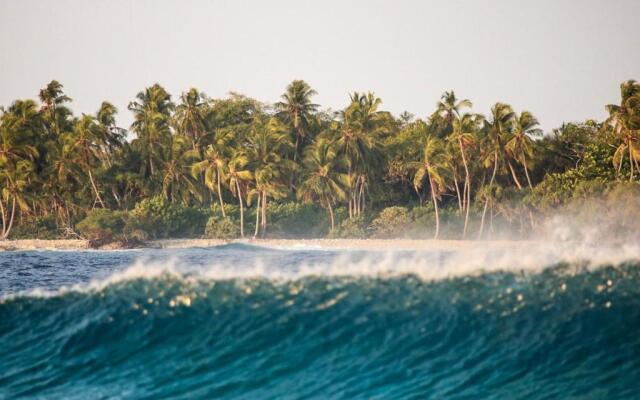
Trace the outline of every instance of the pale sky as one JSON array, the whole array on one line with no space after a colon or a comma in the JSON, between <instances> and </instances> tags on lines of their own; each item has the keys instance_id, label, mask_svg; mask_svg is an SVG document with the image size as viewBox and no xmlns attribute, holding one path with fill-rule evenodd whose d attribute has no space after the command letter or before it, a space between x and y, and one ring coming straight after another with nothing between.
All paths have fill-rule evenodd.
<instances>
[{"instance_id":1,"label":"pale sky","mask_svg":"<svg viewBox=\"0 0 640 400\"><path fill-rule=\"evenodd\" d=\"M159 82L177 99L180 93L193 86L213 97L222 97L232 90L268 102L275 102L291 79L304 79L320 93L314 100L324 107L344 108L351 91L374 91L383 101L383 108L397 114L406 110L422 118L430 114L443 91L453 89L459 97L472 99L476 111L485 114L496 100L533 112L547 131L566 122L605 117L604 104L619 101L619 85L624 79L640 79L640 0L557 0L377 1L326 1L276 0L264 1L58 0L54 1L0 0L0 105L7 106L17 98L37 98L38 91L54 78L61 82L72 99L75 113L94 113L104 99L120 108L119 123L127 128L132 118L126 106L143 87Z\"/></svg>"}]
</instances>

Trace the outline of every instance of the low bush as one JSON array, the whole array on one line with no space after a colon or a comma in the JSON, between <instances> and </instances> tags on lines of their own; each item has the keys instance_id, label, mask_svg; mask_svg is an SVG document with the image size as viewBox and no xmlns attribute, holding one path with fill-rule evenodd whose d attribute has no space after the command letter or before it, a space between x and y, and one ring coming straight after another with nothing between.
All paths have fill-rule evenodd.
<instances>
[{"instance_id":1,"label":"low bush","mask_svg":"<svg viewBox=\"0 0 640 400\"><path fill-rule=\"evenodd\" d=\"M239 237L239 228L235 221L229 217L223 218L219 218L214 216L209 218L205 228L205 232L204 237L212 239L233 239Z\"/></svg>"},{"instance_id":2,"label":"low bush","mask_svg":"<svg viewBox=\"0 0 640 400\"><path fill-rule=\"evenodd\" d=\"M365 215L361 215L350 218L352 219L347 218L342 221L336 228L333 232L330 232L329 237L334 238L355 238L362 239L368 237L369 231L368 227L370 223Z\"/></svg>"},{"instance_id":3,"label":"low bush","mask_svg":"<svg viewBox=\"0 0 640 400\"><path fill-rule=\"evenodd\" d=\"M171 203L162 197L158 196L140 201L131 212L129 222L127 228L128 232L138 232L142 231L149 239L188 237L195 237L203 234L208 220L212 213L211 209L196 208L177 203Z\"/></svg>"},{"instance_id":4,"label":"low bush","mask_svg":"<svg viewBox=\"0 0 640 400\"><path fill-rule=\"evenodd\" d=\"M11 238L18 239L46 239L44 240L59 239L63 237L63 229L60 228L54 215L50 214L51 215L38 217L27 216L17 220L11 234Z\"/></svg>"},{"instance_id":5,"label":"low bush","mask_svg":"<svg viewBox=\"0 0 640 400\"><path fill-rule=\"evenodd\" d=\"M268 205L267 218L268 225L267 230L267 234L272 237L314 238L320 237L324 237L328 234L330 227L330 223L327 211L313 204L307 203L296 203L291 202L281 204L273 203ZM254 218L256 213L253 213Z\"/></svg>"},{"instance_id":6,"label":"low bush","mask_svg":"<svg viewBox=\"0 0 640 400\"><path fill-rule=\"evenodd\" d=\"M372 227L374 235L381 238L401 237L405 235L410 222L409 213L408 209L405 207L394 206L392 207L388 207L382 210L379 214L372 222Z\"/></svg>"},{"instance_id":7,"label":"low bush","mask_svg":"<svg viewBox=\"0 0 640 400\"><path fill-rule=\"evenodd\" d=\"M128 214L123 211L114 211L106 209L95 209L90 211L84 219L78 223L76 227L80 234L90 241L91 247L97 247L117 241L127 241L127 237L124 233L124 229L127 223Z\"/></svg>"}]
</instances>

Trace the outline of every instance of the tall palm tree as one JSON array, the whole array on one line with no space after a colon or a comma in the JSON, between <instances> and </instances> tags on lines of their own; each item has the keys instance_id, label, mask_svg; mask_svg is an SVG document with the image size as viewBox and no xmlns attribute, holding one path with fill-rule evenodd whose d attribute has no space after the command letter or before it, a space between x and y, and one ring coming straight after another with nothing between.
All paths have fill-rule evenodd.
<instances>
[{"instance_id":1,"label":"tall palm tree","mask_svg":"<svg viewBox=\"0 0 640 400\"><path fill-rule=\"evenodd\" d=\"M379 142L376 137L381 126L381 114L378 110L382 100L371 93L363 94L356 92L350 95L351 102L347 108L339 113L341 122L332 129L336 134L336 144L341 154L345 156L347 164L349 211L349 219L358 214L362 211L364 204L364 196L367 180L368 170L367 165L375 162L377 157Z\"/></svg>"},{"instance_id":2,"label":"tall palm tree","mask_svg":"<svg viewBox=\"0 0 640 400\"><path fill-rule=\"evenodd\" d=\"M28 194L26 189L28 185L30 177L33 173L33 165L30 161L22 159L18 161L11 167L7 165L0 169L0 200L0 215L2 222L2 229L0 232L0 240L7 239L13 226L16 214L16 206L24 212L29 210L27 199Z\"/></svg>"},{"instance_id":3,"label":"tall palm tree","mask_svg":"<svg viewBox=\"0 0 640 400\"><path fill-rule=\"evenodd\" d=\"M33 143L38 140L37 133L38 115L34 101L16 101L0 119L0 166L11 164L16 162L21 159L28 159L33 161L39 154L37 147Z\"/></svg>"},{"instance_id":4,"label":"tall palm tree","mask_svg":"<svg viewBox=\"0 0 640 400\"><path fill-rule=\"evenodd\" d=\"M489 119L485 121L485 130L486 134L483 139L484 155L484 165L487 169L491 168L492 170L490 181L487 189L491 192L499 167L507 156L505 145L512 131L515 114L511 106L503 103L496 103L491 109L491 114ZM489 197L485 195L485 200L478 237L481 238L483 231L485 218L489 203ZM520 188L520 184L511 165L509 165L514 180ZM505 163L509 163L508 159Z\"/></svg>"},{"instance_id":5,"label":"tall palm tree","mask_svg":"<svg viewBox=\"0 0 640 400\"><path fill-rule=\"evenodd\" d=\"M166 153L162 158L161 164L162 178L162 190L165 197L172 203L176 202L179 198L184 204L189 204L193 195L200 200L200 195L195 182L191 175L192 165L193 161L197 156L190 151L187 151L189 145L186 138L181 136L171 136L169 144L163 149Z\"/></svg>"},{"instance_id":6,"label":"tall palm tree","mask_svg":"<svg viewBox=\"0 0 640 400\"><path fill-rule=\"evenodd\" d=\"M472 107L472 102L467 99L458 99L454 92L455 91L447 91L441 96L441 100L437 104L437 108L435 116L440 116L443 120L444 123L451 133L453 129L453 123L455 119L459 118L463 109L470 108Z\"/></svg>"},{"instance_id":7,"label":"tall palm tree","mask_svg":"<svg viewBox=\"0 0 640 400\"><path fill-rule=\"evenodd\" d=\"M613 158L613 162L619 174L626 155L628 155L630 167L630 171L629 180L633 182L635 170L640 171L640 84L632 79L621 84L621 105L610 104L605 107L610 116L606 121L607 125L611 127L620 141Z\"/></svg>"},{"instance_id":8,"label":"tall palm tree","mask_svg":"<svg viewBox=\"0 0 640 400\"><path fill-rule=\"evenodd\" d=\"M429 135L424 139L421 161L411 163L416 172L413 179L413 183L416 188L421 189L424 183L426 177L429 184L432 201L434 206L436 222L436 227L434 239L438 239L440 227L438 200L446 189L445 176L447 172L448 161L444 148L443 142L435 136Z\"/></svg>"},{"instance_id":9,"label":"tall palm tree","mask_svg":"<svg viewBox=\"0 0 640 400\"><path fill-rule=\"evenodd\" d=\"M244 214L243 191L244 187L247 192L246 188L249 182L253 179L253 175L251 171L247 169L245 169L249 160L243 151L235 151L230 158L227 168L227 176L229 188L233 195L238 197L240 212L240 233L242 238L244 238Z\"/></svg>"},{"instance_id":10,"label":"tall palm tree","mask_svg":"<svg viewBox=\"0 0 640 400\"><path fill-rule=\"evenodd\" d=\"M444 125L444 130L449 132L449 139L457 145L462 161L465 173L462 197L462 208L465 212L465 220L462 238L465 238L468 224L470 203L471 179L468 158L466 150L475 144L475 134L477 130L479 121L477 116L468 113L462 114L462 110L472 107L472 102L467 99L458 99L453 91L448 91L441 96L441 100L437 104L437 108L435 116L439 118Z\"/></svg>"},{"instance_id":11,"label":"tall palm tree","mask_svg":"<svg viewBox=\"0 0 640 400\"><path fill-rule=\"evenodd\" d=\"M101 152L108 166L112 166L112 155L115 151L117 149L121 147L126 138L126 131L123 129L116 126L116 115L118 111L114 105L104 100L96 114L97 132L97 138L101 148Z\"/></svg>"},{"instance_id":12,"label":"tall palm tree","mask_svg":"<svg viewBox=\"0 0 640 400\"><path fill-rule=\"evenodd\" d=\"M278 198L285 195L287 186L284 182L285 174L295 168L295 164L287 160L284 156L291 149L292 145L284 125L274 118L266 120L256 121L247 139L246 150L250 168L254 172L255 188L250 195L257 197L256 212L256 228L254 238L260 233L264 238L267 228L267 211L268 197Z\"/></svg>"},{"instance_id":13,"label":"tall palm tree","mask_svg":"<svg viewBox=\"0 0 640 400\"><path fill-rule=\"evenodd\" d=\"M225 179L225 172L227 159L224 153L212 145L209 145L205 150L202 160L193 164L191 169L193 178L195 178L204 173L204 179L205 185L213 192L217 192L219 203L223 217L227 217L226 216L222 194L222 183Z\"/></svg>"},{"instance_id":14,"label":"tall palm tree","mask_svg":"<svg viewBox=\"0 0 640 400\"><path fill-rule=\"evenodd\" d=\"M453 130L449 138L457 144L465 171L465 178L463 190L463 209L465 209L465 217L462 238L466 238L469 217L469 213L471 202L471 178L469 162L467 150L475 146L476 140L475 136L482 118L475 114L462 114L464 115L455 114L453 122Z\"/></svg>"},{"instance_id":15,"label":"tall palm tree","mask_svg":"<svg viewBox=\"0 0 640 400\"><path fill-rule=\"evenodd\" d=\"M222 214L226 219L226 215L222 193L222 185L225 180L225 173L229 159L229 155L234 132L229 129L217 129L210 134L207 139L209 143L206 147L200 161L192 165L192 173L193 177L197 177L204 173L204 183L211 191L217 193ZM198 151L193 151L194 156L199 156Z\"/></svg>"},{"instance_id":16,"label":"tall palm tree","mask_svg":"<svg viewBox=\"0 0 640 400\"><path fill-rule=\"evenodd\" d=\"M53 79L44 89L40 90L39 97L42 103L42 112L53 134L60 135L63 130L61 126L64 121L71 113L69 109L64 106L64 103L69 102L73 99L64 94L63 89L63 85Z\"/></svg>"},{"instance_id":17,"label":"tall palm tree","mask_svg":"<svg viewBox=\"0 0 640 400\"><path fill-rule=\"evenodd\" d=\"M134 143L141 153L144 160L144 166L143 175L147 177L153 177L157 171L156 165L161 159L161 149L166 145L171 134L170 124L171 118L171 114L175 107L171 101L171 97L161 85L156 84L138 93L136 97L137 100L130 103L128 109L134 113L134 121L131 126L131 130L138 136Z\"/></svg>"},{"instance_id":18,"label":"tall palm tree","mask_svg":"<svg viewBox=\"0 0 640 400\"><path fill-rule=\"evenodd\" d=\"M181 102L176 108L175 116L178 133L187 136L191 142L191 145L194 150L197 149L200 138L204 135L206 127L205 122L208 108L205 95L193 87L187 92L182 94L180 98Z\"/></svg>"},{"instance_id":19,"label":"tall palm tree","mask_svg":"<svg viewBox=\"0 0 640 400\"><path fill-rule=\"evenodd\" d=\"M94 118L88 115L84 115L75 123L73 134L65 136L65 139L72 153L77 155L77 164L88 177L97 202L103 208L105 208L105 204L102 198L95 179L92 172L96 167L98 163L100 150L97 141L97 128Z\"/></svg>"},{"instance_id":20,"label":"tall palm tree","mask_svg":"<svg viewBox=\"0 0 640 400\"><path fill-rule=\"evenodd\" d=\"M529 188L533 188L529 174L529 170L527 162L527 158L533 157L533 150L534 146L533 137L538 137L542 136L542 130L538 128L539 122L529 111L523 111L520 115L516 115L514 119L514 124L512 133L506 145L508 151L524 169Z\"/></svg>"},{"instance_id":21,"label":"tall palm tree","mask_svg":"<svg viewBox=\"0 0 640 400\"><path fill-rule=\"evenodd\" d=\"M345 163L343 158L339 156L334 144L323 138L320 138L313 144L306 148L303 162L304 170L302 181L298 189L298 198L303 199L306 201L318 200L322 206L328 209L332 232L335 228L335 219L333 209L333 205L338 201L346 199L346 194L344 188L348 183L348 176L342 171Z\"/></svg>"},{"instance_id":22,"label":"tall palm tree","mask_svg":"<svg viewBox=\"0 0 640 400\"><path fill-rule=\"evenodd\" d=\"M300 143L307 137L310 121L314 113L316 113L319 106L313 103L311 98L318 93L310 87L304 80L294 80L287 86L286 91L281 97L282 101L275 103L275 107L277 112L277 116L292 127L295 133L295 143L293 159L296 161L299 150Z\"/></svg>"}]
</instances>

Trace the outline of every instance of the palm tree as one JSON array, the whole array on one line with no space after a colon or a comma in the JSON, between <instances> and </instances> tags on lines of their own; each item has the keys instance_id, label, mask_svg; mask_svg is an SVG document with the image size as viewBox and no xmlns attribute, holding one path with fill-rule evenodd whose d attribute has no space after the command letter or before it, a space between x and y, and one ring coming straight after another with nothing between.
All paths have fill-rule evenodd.
<instances>
[{"instance_id":1,"label":"palm tree","mask_svg":"<svg viewBox=\"0 0 640 400\"><path fill-rule=\"evenodd\" d=\"M223 217L227 217L226 216L222 194L222 183L225 179L225 172L227 159L223 152L218 148L212 145L208 145L204 151L204 155L202 160L193 164L192 167L192 176L195 178L204 173L204 181L206 186L213 192L217 193L220 206Z\"/></svg>"},{"instance_id":2,"label":"palm tree","mask_svg":"<svg viewBox=\"0 0 640 400\"><path fill-rule=\"evenodd\" d=\"M112 155L116 149L120 148L125 140L126 136L126 131L123 129L116 126L116 121L115 117L118 111L114 105L104 100L96 114L97 132L97 139L101 148L101 152L108 166L112 165Z\"/></svg>"},{"instance_id":3,"label":"palm tree","mask_svg":"<svg viewBox=\"0 0 640 400\"><path fill-rule=\"evenodd\" d=\"M446 190L445 178L448 162L442 141L435 136L429 135L424 140L421 161L411 163L416 170L413 180L413 184L417 189L421 189L424 183L426 177L429 184L432 200L434 206L436 222L436 227L434 239L438 239L440 227L438 200L443 192Z\"/></svg>"},{"instance_id":4,"label":"palm tree","mask_svg":"<svg viewBox=\"0 0 640 400\"><path fill-rule=\"evenodd\" d=\"M175 117L178 133L186 136L190 139L193 150L197 149L199 141L205 130L205 122L207 111L206 96L193 87L187 92L182 94L180 98L182 102L176 108Z\"/></svg>"},{"instance_id":5,"label":"palm tree","mask_svg":"<svg viewBox=\"0 0 640 400\"><path fill-rule=\"evenodd\" d=\"M306 148L303 164L304 164L304 175L301 184L298 189L298 198L310 201L317 199L323 207L328 209L331 225L331 231L335 230L335 219L332 205L337 201L346 199L346 194L343 188L348 184L348 176L341 171L344 165L344 159L339 156L334 144L323 138L321 138L313 144Z\"/></svg>"},{"instance_id":6,"label":"palm tree","mask_svg":"<svg viewBox=\"0 0 640 400\"><path fill-rule=\"evenodd\" d=\"M42 103L42 112L48 124L51 128L51 132L56 135L60 135L62 131L61 123L72 113L63 104L72 100L72 99L63 93L63 85L53 79L44 89L40 90L39 97Z\"/></svg>"},{"instance_id":7,"label":"palm tree","mask_svg":"<svg viewBox=\"0 0 640 400\"><path fill-rule=\"evenodd\" d=\"M337 133L336 142L341 154L345 156L347 163L349 210L349 218L359 214L364 207L364 198L368 172L367 164L373 164L377 159L377 152L379 144L376 136L381 126L381 113L377 110L381 103L381 99L376 97L373 93L361 94L355 91L350 97L351 102L345 110L339 113L341 123L334 127L333 131Z\"/></svg>"},{"instance_id":8,"label":"palm tree","mask_svg":"<svg viewBox=\"0 0 640 400\"><path fill-rule=\"evenodd\" d=\"M131 126L131 130L138 136L134 142L140 151L144 160L143 175L149 177L153 177L157 171L156 165L161 159L161 150L166 144L171 134L170 124L171 114L175 107L171 101L171 97L160 85L156 84L138 93L136 97L137 100L130 103L128 109L134 113L134 121Z\"/></svg>"},{"instance_id":9,"label":"palm tree","mask_svg":"<svg viewBox=\"0 0 640 400\"><path fill-rule=\"evenodd\" d=\"M232 194L238 197L240 212L240 233L242 238L244 238L244 213L243 192L242 188L247 186L247 185L253 178L252 171L244 169L248 163L248 159L244 153L240 151L236 151L230 158L227 168L227 177L230 190Z\"/></svg>"},{"instance_id":10,"label":"palm tree","mask_svg":"<svg viewBox=\"0 0 640 400\"><path fill-rule=\"evenodd\" d=\"M492 168L492 172L488 188L491 192L501 162L506 158L505 144L512 130L515 114L509 105L502 103L496 103L491 109L491 115L489 119L485 121L485 126L486 134L484 137L484 148L485 152L484 165L487 168ZM478 237L481 238L484 227L484 223L489 202L489 197L485 195L485 200ZM519 188L520 184L515 175L515 172L509 163L512 176Z\"/></svg>"},{"instance_id":11,"label":"palm tree","mask_svg":"<svg viewBox=\"0 0 640 400\"><path fill-rule=\"evenodd\" d=\"M475 134L478 127L479 119L476 115L470 114L461 114L463 109L471 108L472 104L470 100L466 99L459 100L453 91L449 91L444 93L437 105L435 116L440 118L444 126L445 130L450 132L450 140L457 144L458 150L460 154L465 173L462 197L462 209L465 210L465 220L462 238L465 238L468 224L470 203L471 181L469 165L467 154L465 150L472 146L475 141Z\"/></svg>"},{"instance_id":12,"label":"palm tree","mask_svg":"<svg viewBox=\"0 0 640 400\"><path fill-rule=\"evenodd\" d=\"M316 113L319 106L311 102L311 98L318 93L302 80L295 80L287 86L286 91L281 97L282 101L274 104L277 112L277 116L282 118L282 120L291 126L295 132L295 143L293 159L296 162L300 143L307 137L310 120L315 112Z\"/></svg>"},{"instance_id":13,"label":"palm tree","mask_svg":"<svg viewBox=\"0 0 640 400\"><path fill-rule=\"evenodd\" d=\"M179 136L171 136L169 145L163 150L167 153L162 158L161 164L162 170L162 189L165 196L171 203L175 202L178 198L185 204L189 204L192 195L200 200L200 194L190 172L193 167L192 163L196 156L192 151L186 151L188 147L185 137Z\"/></svg>"},{"instance_id":14,"label":"palm tree","mask_svg":"<svg viewBox=\"0 0 640 400\"><path fill-rule=\"evenodd\" d=\"M449 131L453 131L453 123L455 119L460 117L460 112L464 109L472 107L472 102L467 99L458 99L453 91L448 91L441 96L441 100L437 104L437 108L435 116L440 116L445 124Z\"/></svg>"},{"instance_id":15,"label":"palm tree","mask_svg":"<svg viewBox=\"0 0 640 400\"><path fill-rule=\"evenodd\" d=\"M533 149L534 143L532 137L538 137L542 136L542 130L537 127L539 123L532 113L524 110L520 115L516 115L514 119L514 124L512 133L506 145L508 151L523 167L529 188L533 188L529 174L527 159L533 156Z\"/></svg>"},{"instance_id":16,"label":"palm tree","mask_svg":"<svg viewBox=\"0 0 640 400\"><path fill-rule=\"evenodd\" d=\"M77 155L77 164L87 175L94 193L96 202L103 208L105 208L105 204L98 189L97 185L92 172L96 167L99 159L99 146L96 139L98 134L96 134L97 128L94 118L88 115L83 115L83 117L76 122L74 126L74 133L65 137L65 142L67 142L71 152Z\"/></svg>"},{"instance_id":17,"label":"palm tree","mask_svg":"<svg viewBox=\"0 0 640 400\"><path fill-rule=\"evenodd\" d=\"M16 101L0 119L0 166L11 164L16 162L21 159L28 159L33 161L39 154L38 150L32 143L37 141L38 115L34 101Z\"/></svg>"},{"instance_id":18,"label":"palm tree","mask_svg":"<svg viewBox=\"0 0 640 400\"><path fill-rule=\"evenodd\" d=\"M260 233L265 237L267 225L267 202L269 196L277 198L286 195L286 186L283 181L285 173L295 168L294 164L289 162L284 156L292 146L285 127L275 118L256 121L247 139L246 150L250 168L254 172L255 188L250 194L257 197L256 214L256 227L254 238Z\"/></svg>"},{"instance_id":19,"label":"palm tree","mask_svg":"<svg viewBox=\"0 0 640 400\"><path fill-rule=\"evenodd\" d=\"M33 165L29 160L18 160L13 166L4 165L0 170L0 186L3 190L0 190L0 215L2 222L2 229L0 232L0 240L7 239L13 226L16 214L16 204L22 212L28 211L27 193L26 189L28 185L30 178L33 174Z\"/></svg>"},{"instance_id":20,"label":"palm tree","mask_svg":"<svg viewBox=\"0 0 640 400\"><path fill-rule=\"evenodd\" d=\"M613 162L619 174L625 157L625 153L628 154L630 169L629 181L633 181L634 177L634 169L640 171L640 165L638 164L640 159L640 83L632 80L621 83L621 105L616 105L610 104L605 107L610 117L605 121L612 129L621 142L614 153Z\"/></svg>"},{"instance_id":21,"label":"palm tree","mask_svg":"<svg viewBox=\"0 0 640 400\"><path fill-rule=\"evenodd\" d=\"M469 162L466 150L474 146L476 141L475 135L478 129L479 124L482 118L474 114L465 114L461 115L456 114L453 123L453 130L450 136L450 140L454 141L457 145L460 153L465 173L465 180L463 190L463 209L465 209L465 218L462 239L466 238L471 200L471 182Z\"/></svg>"}]
</instances>

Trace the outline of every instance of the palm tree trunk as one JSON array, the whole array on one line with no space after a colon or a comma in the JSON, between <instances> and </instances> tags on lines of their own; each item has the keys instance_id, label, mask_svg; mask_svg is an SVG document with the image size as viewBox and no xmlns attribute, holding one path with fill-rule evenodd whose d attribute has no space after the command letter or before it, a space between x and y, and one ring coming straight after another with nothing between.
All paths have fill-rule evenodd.
<instances>
[{"instance_id":1,"label":"palm tree trunk","mask_svg":"<svg viewBox=\"0 0 640 400\"><path fill-rule=\"evenodd\" d=\"M422 206L424 201L423 200L421 192L421 191L414 183L413 187L418 196L419 200L419 205Z\"/></svg>"},{"instance_id":2,"label":"palm tree trunk","mask_svg":"<svg viewBox=\"0 0 640 400\"><path fill-rule=\"evenodd\" d=\"M478 240L482 238L484 227L485 218L487 209L488 208L489 198L492 194L488 193L486 198L481 219L480 229L478 235ZM489 191L491 191L496 174L497 170L498 163L497 150L494 153L494 167L490 181L489 186Z\"/></svg>"},{"instance_id":3,"label":"palm tree trunk","mask_svg":"<svg viewBox=\"0 0 640 400\"><path fill-rule=\"evenodd\" d=\"M218 170L216 171L217 177L217 189L219 201L221 207L222 213L223 218L227 218L226 217L221 191L221 178L220 171Z\"/></svg>"},{"instance_id":4,"label":"palm tree trunk","mask_svg":"<svg viewBox=\"0 0 640 400\"><path fill-rule=\"evenodd\" d=\"M256 208L256 217L255 230L253 238L255 239L258 236L260 224L259 223L260 212L261 194L259 194L257 199Z\"/></svg>"},{"instance_id":5,"label":"palm tree trunk","mask_svg":"<svg viewBox=\"0 0 640 400\"><path fill-rule=\"evenodd\" d=\"M116 192L114 187L112 185L111 190L112 194L114 198L115 199L118 206L118 208L122 209L122 204L120 199Z\"/></svg>"},{"instance_id":6,"label":"palm tree trunk","mask_svg":"<svg viewBox=\"0 0 640 400\"><path fill-rule=\"evenodd\" d=\"M453 174L455 190L456 192L456 196L457 198L460 211L464 210L463 209L462 201L457 178L455 171Z\"/></svg>"},{"instance_id":7,"label":"palm tree trunk","mask_svg":"<svg viewBox=\"0 0 640 400\"><path fill-rule=\"evenodd\" d=\"M4 207L2 200L1 198L0 201L0 213L2 220L2 230L0 233L0 240L6 238L5 234L6 228L6 219Z\"/></svg>"},{"instance_id":8,"label":"palm tree trunk","mask_svg":"<svg viewBox=\"0 0 640 400\"><path fill-rule=\"evenodd\" d=\"M355 213L355 203L353 203L353 179L351 167L351 163L349 163L348 168L349 195L349 219L351 220L353 217Z\"/></svg>"},{"instance_id":9,"label":"palm tree trunk","mask_svg":"<svg viewBox=\"0 0 640 400\"><path fill-rule=\"evenodd\" d=\"M333 210L330 201L327 201L328 208L330 216L331 226L331 231L333 232L335 228L335 222Z\"/></svg>"},{"instance_id":10,"label":"palm tree trunk","mask_svg":"<svg viewBox=\"0 0 640 400\"><path fill-rule=\"evenodd\" d=\"M240 210L240 233L242 238L244 238L244 221L243 204L242 195L240 187L237 179L235 179L236 189L238 194Z\"/></svg>"},{"instance_id":11,"label":"palm tree trunk","mask_svg":"<svg viewBox=\"0 0 640 400\"><path fill-rule=\"evenodd\" d=\"M512 177L518 188L518 189L522 190L522 186L516 176L515 171L510 161L508 161L508 166L510 170Z\"/></svg>"},{"instance_id":12,"label":"palm tree trunk","mask_svg":"<svg viewBox=\"0 0 640 400\"><path fill-rule=\"evenodd\" d=\"M629 141L629 145L628 146L629 150L630 166L630 177L629 181L632 182L634 177L634 167L633 163L634 159L633 157L631 141Z\"/></svg>"},{"instance_id":13,"label":"palm tree trunk","mask_svg":"<svg viewBox=\"0 0 640 400\"><path fill-rule=\"evenodd\" d=\"M466 195L466 206L465 219L463 231L463 239L465 239L467 230L469 217L470 207L470 194L471 190L470 185L470 181L467 181L466 190L467 188Z\"/></svg>"},{"instance_id":14,"label":"palm tree trunk","mask_svg":"<svg viewBox=\"0 0 640 400\"><path fill-rule=\"evenodd\" d=\"M293 161L296 162L297 160L297 156L299 144L300 135L298 131L296 131L296 137L294 153Z\"/></svg>"},{"instance_id":15,"label":"palm tree trunk","mask_svg":"<svg viewBox=\"0 0 640 400\"><path fill-rule=\"evenodd\" d=\"M458 143L462 158L465 171L465 188L464 192L466 196L465 197L465 206L466 210L464 226L463 230L462 239L465 239L467 230L470 204L470 175L464 150L461 138L458 138Z\"/></svg>"},{"instance_id":16,"label":"palm tree trunk","mask_svg":"<svg viewBox=\"0 0 640 400\"><path fill-rule=\"evenodd\" d=\"M438 239L440 226L439 213L438 206L432 179L430 174L427 170L428 173L429 183L430 184L432 200L434 205L436 224L436 230L434 235L434 239Z\"/></svg>"},{"instance_id":17,"label":"palm tree trunk","mask_svg":"<svg viewBox=\"0 0 640 400\"><path fill-rule=\"evenodd\" d=\"M10 231L12 227L15 215L16 203L16 199L15 195L14 195L12 203L12 209L10 218L8 226L6 230L3 235L3 239L4 237L6 239L9 235Z\"/></svg>"},{"instance_id":18,"label":"palm tree trunk","mask_svg":"<svg viewBox=\"0 0 640 400\"><path fill-rule=\"evenodd\" d=\"M267 195L266 191L263 191L262 210L262 215L261 219L262 229L261 236L264 238L266 234L267 224Z\"/></svg>"},{"instance_id":19,"label":"palm tree trunk","mask_svg":"<svg viewBox=\"0 0 640 400\"><path fill-rule=\"evenodd\" d=\"M363 212L364 212L365 208L365 191L366 179L363 175L363 177L361 185L360 194L361 206L360 211Z\"/></svg>"},{"instance_id":20,"label":"palm tree trunk","mask_svg":"<svg viewBox=\"0 0 640 400\"><path fill-rule=\"evenodd\" d=\"M528 168L526 160L526 156L523 154L522 153L523 165L527 181L530 189L533 189L532 185L528 171Z\"/></svg>"},{"instance_id":21,"label":"palm tree trunk","mask_svg":"<svg viewBox=\"0 0 640 400\"><path fill-rule=\"evenodd\" d=\"M104 202L103 202L99 192L93 178L90 168L88 168L88 173L92 187L96 196L96 199L100 204L102 208L105 208Z\"/></svg>"}]
</instances>

